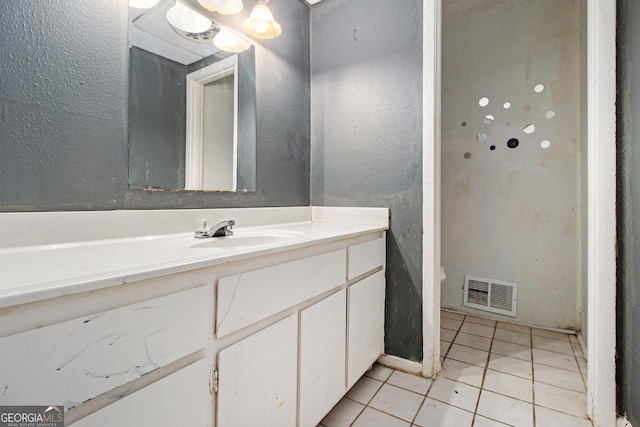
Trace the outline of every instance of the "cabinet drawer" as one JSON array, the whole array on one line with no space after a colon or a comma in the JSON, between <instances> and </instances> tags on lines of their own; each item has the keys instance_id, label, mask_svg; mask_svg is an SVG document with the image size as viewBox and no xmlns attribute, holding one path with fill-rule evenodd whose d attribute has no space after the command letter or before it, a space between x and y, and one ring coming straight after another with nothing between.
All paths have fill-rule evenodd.
<instances>
[{"instance_id":1,"label":"cabinet drawer","mask_svg":"<svg viewBox=\"0 0 640 427\"><path fill-rule=\"evenodd\" d=\"M43 402L64 402L65 409L70 409L98 395L142 376L206 346L208 342L212 299L212 287L201 287L77 319L0 339L0 390L0 405L31 405Z\"/></svg>"},{"instance_id":2,"label":"cabinet drawer","mask_svg":"<svg viewBox=\"0 0 640 427\"><path fill-rule=\"evenodd\" d=\"M352 279L373 269L381 266L385 266L386 252L386 240L384 237L367 242L349 247L348 279Z\"/></svg>"},{"instance_id":3,"label":"cabinet drawer","mask_svg":"<svg viewBox=\"0 0 640 427\"><path fill-rule=\"evenodd\" d=\"M216 330L218 338L227 335L343 284L346 278L346 250L340 250L253 271L219 279L216 312Z\"/></svg>"}]
</instances>

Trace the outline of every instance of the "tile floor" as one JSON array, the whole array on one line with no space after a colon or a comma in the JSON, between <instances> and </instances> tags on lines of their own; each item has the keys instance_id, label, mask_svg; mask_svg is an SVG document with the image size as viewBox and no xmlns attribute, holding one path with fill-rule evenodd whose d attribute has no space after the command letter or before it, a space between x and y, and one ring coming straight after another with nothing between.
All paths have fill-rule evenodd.
<instances>
[{"instance_id":1,"label":"tile floor","mask_svg":"<svg viewBox=\"0 0 640 427\"><path fill-rule=\"evenodd\" d=\"M396 427L409 426L432 427L553 427L587 427L593 425L586 417L586 361L575 336L486 319L454 312L441 311L441 353L443 364L442 372L435 381L405 373L377 364L361 378L319 425L325 427L357 426L362 427Z\"/></svg>"}]
</instances>

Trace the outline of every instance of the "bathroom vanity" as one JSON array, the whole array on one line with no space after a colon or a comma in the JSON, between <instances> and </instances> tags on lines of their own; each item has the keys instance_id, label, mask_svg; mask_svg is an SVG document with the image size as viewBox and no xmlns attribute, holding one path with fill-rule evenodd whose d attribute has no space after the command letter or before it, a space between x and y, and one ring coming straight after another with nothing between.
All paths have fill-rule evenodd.
<instances>
[{"instance_id":1,"label":"bathroom vanity","mask_svg":"<svg viewBox=\"0 0 640 427\"><path fill-rule=\"evenodd\" d=\"M282 208L0 214L0 361L0 405L65 405L66 425L89 426L316 426L384 351L385 256L388 209L375 208L294 207ZM233 236L197 240L193 233L202 220L216 221L234 218L237 224Z\"/></svg>"}]
</instances>

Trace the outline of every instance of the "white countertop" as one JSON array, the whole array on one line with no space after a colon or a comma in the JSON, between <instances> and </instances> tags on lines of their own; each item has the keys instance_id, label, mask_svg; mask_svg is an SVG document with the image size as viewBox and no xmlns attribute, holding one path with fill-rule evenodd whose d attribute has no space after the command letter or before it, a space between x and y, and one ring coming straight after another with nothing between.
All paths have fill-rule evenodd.
<instances>
[{"instance_id":1,"label":"white countertop","mask_svg":"<svg viewBox=\"0 0 640 427\"><path fill-rule=\"evenodd\" d=\"M387 225L373 225L331 222L319 222L306 221L251 227L234 227L236 236L251 233L280 234L291 237L273 244L257 246L220 247L198 248L192 246L210 239L195 239L193 232L64 243L0 248L0 308L110 287L142 280L255 257L363 235L389 229Z\"/></svg>"}]
</instances>

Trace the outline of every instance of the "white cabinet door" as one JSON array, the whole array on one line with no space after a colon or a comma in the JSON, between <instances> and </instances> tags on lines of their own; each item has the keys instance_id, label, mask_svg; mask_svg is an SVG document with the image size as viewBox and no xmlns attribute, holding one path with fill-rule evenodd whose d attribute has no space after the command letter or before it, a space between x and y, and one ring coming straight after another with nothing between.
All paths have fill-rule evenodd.
<instances>
[{"instance_id":1,"label":"white cabinet door","mask_svg":"<svg viewBox=\"0 0 640 427\"><path fill-rule=\"evenodd\" d=\"M346 392L345 373L346 357L345 353L346 339L346 290L342 290L308 308L301 312L300 325L301 330L300 337L300 427L316 426Z\"/></svg>"},{"instance_id":2,"label":"white cabinet door","mask_svg":"<svg viewBox=\"0 0 640 427\"><path fill-rule=\"evenodd\" d=\"M202 359L126 397L74 423L73 427L139 427L143 426L166 427L184 426L197 427L211 426L213 421L213 400L209 391L209 384L211 361L206 359Z\"/></svg>"},{"instance_id":3,"label":"white cabinet door","mask_svg":"<svg viewBox=\"0 0 640 427\"><path fill-rule=\"evenodd\" d=\"M348 344L348 388L352 387L357 381L384 351L385 276L383 270L349 287Z\"/></svg>"},{"instance_id":4,"label":"white cabinet door","mask_svg":"<svg viewBox=\"0 0 640 427\"><path fill-rule=\"evenodd\" d=\"M73 408L90 399L143 376L150 372L206 347L209 343L212 312L213 291L211 286L204 286L75 319L0 339L0 405L30 405L42 402L64 402L65 410Z\"/></svg>"},{"instance_id":5,"label":"white cabinet door","mask_svg":"<svg viewBox=\"0 0 640 427\"><path fill-rule=\"evenodd\" d=\"M279 427L296 426L297 394L297 341L298 337L297 316L294 314L221 351L218 356L219 383L217 409L218 420L217 427L247 427L251 426L270 427Z\"/></svg>"}]
</instances>

